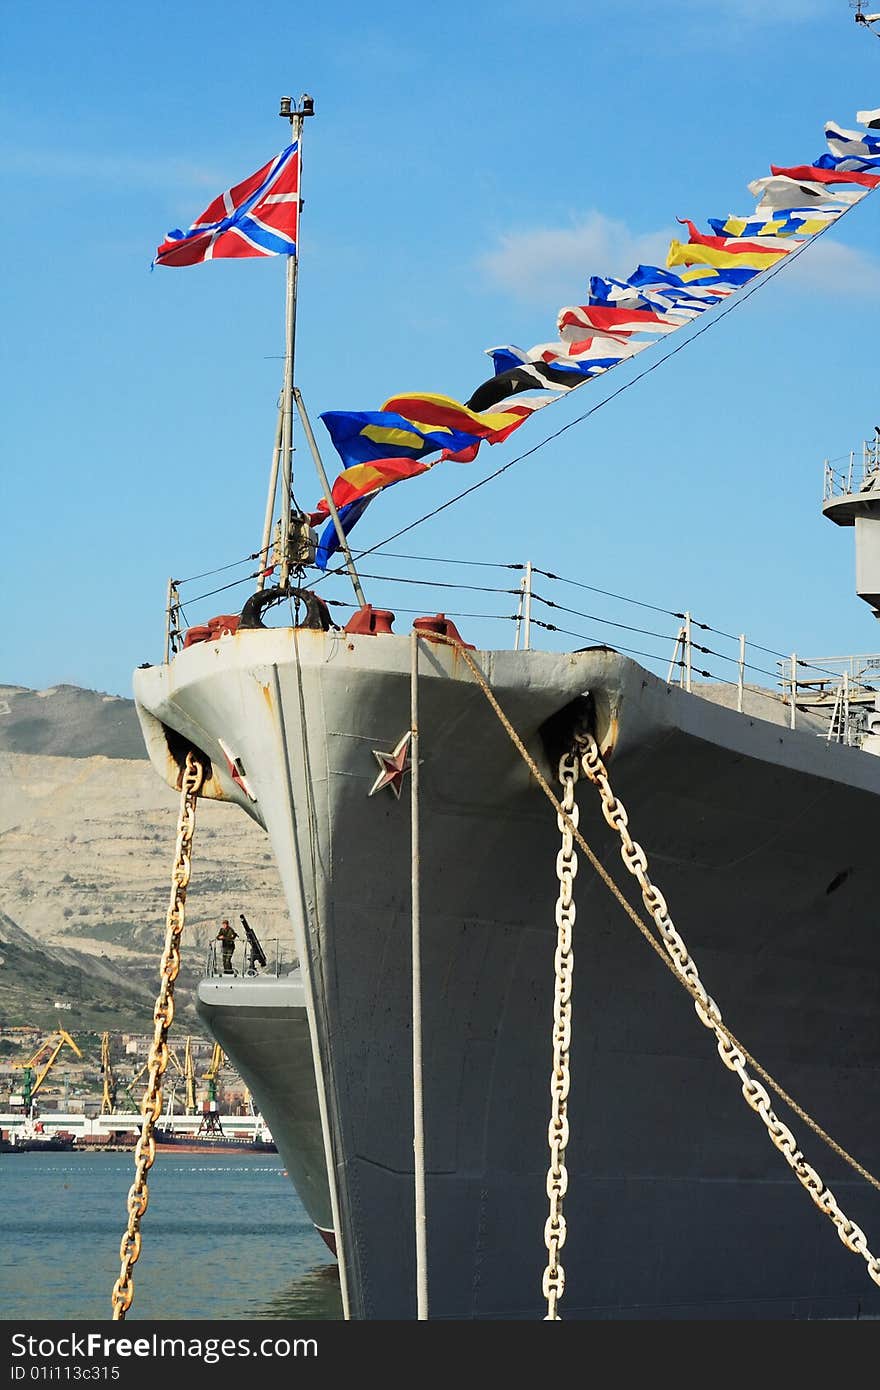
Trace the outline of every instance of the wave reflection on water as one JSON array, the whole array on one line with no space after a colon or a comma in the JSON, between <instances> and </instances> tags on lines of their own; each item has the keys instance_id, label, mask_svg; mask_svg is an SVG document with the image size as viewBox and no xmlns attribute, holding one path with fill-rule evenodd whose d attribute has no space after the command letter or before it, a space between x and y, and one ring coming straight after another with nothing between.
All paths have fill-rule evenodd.
<instances>
[{"instance_id":1,"label":"wave reflection on water","mask_svg":"<svg viewBox=\"0 0 880 1390\"><path fill-rule=\"evenodd\" d=\"M342 1305L338 1267L335 1263L312 1269L297 1278L262 1305L255 1304L253 1308L241 1314L243 1318L265 1319L320 1320L342 1318Z\"/></svg>"}]
</instances>

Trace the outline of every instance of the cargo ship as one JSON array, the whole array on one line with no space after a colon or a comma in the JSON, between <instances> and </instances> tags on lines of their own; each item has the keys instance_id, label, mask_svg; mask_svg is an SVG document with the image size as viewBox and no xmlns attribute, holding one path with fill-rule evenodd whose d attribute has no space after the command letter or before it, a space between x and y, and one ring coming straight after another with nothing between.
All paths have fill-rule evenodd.
<instances>
[{"instance_id":1,"label":"cargo ship","mask_svg":"<svg viewBox=\"0 0 880 1390\"><path fill-rule=\"evenodd\" d=\"M4 1154L38 1152L71 1152L75 1146L75 1137L72 1133L46 1129L44 1122L27 1115L22 1122L0 1130L0 1153Z\"/></svg>"}]
</instances>

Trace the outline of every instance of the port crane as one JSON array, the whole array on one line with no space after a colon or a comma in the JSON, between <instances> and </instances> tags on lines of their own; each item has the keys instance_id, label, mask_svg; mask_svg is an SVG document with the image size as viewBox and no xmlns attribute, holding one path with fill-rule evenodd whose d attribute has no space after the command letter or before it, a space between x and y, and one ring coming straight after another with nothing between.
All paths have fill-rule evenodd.
<instances>
[{"instance_id":1,"label":"port crane","mask_svg":"<svg viewBox=\"0 0 880 1390\"><path fill-rule=\"evenodd\" d=\"M116 1113L117 1101L117 1080L112 1064L110 1052L110 1032L104 1031L101 1037L101 1058L102 1090L101 1115Z\"/></svg>"},{"instance_id":2,"label":"port crane","mask_svg":"<svg viewBox=\"0 0 880 1390\"><path fill-rule=\"evenodd\" d=\"M81 1060L83 1055L76 1043L66 1030L59 1028L56 1033L51 1034L25 1062L16 1062L11 1065L23 1071L22 1085L20 1096L10 1096L10 1105L21 1105L28 1115L32 1111L33 1099L42 1086L55 1063L62 1049L67 1045Z\"/></svg>"},{"instance_id":3,"label":"port crane","mask_svg":"<svg viewBox=\"0 0 880 1390\"><path fill-rule=\"evenodd\" d=\"M195 1070L191 1044L191 1037L187 1036L185 1045L184 1064L185 1098L185 1110L187 1115L194 1115L197 1111Z\"/></svg>"},{"instance_id":4,"label":"port crane","mask_svg":"<svg viewBox=\"0 0 880 1390\"><path fill-rule=\"evenodd\" d=\"M203 1074L203 1078L207 1083L208 1097L203 1106L203 1116L198 1130L198 1134L223 1134L217 1097L218 1091L218 1077L227 1061L220 1045L215 1043L208 1068Z\"/></svg>"},{"instance_id":5,"label":"port crane","mask_svg":"<svg viewBox=\"0 0 880 1390\"><path fill-rule=\"evenodd\" d=\"M181 1063L175 1051L169 1047L168 1052L169 1060L179 1075L185 1079L187 1087L187 1113L195 1113L194 1090L193 1091L193 1109L189 1110L190 1080L190 1073L192 1069L191 1055L187 1062L187 1070ZM149 1069L150 1063L148 1058L136 1072L124 1090L130 1102L138 1109L133 1093L136 1085ZM190 1039L187 1037L186 1054L190 1052Z\"/></svg>"},{"instance_id":6,"label":"port crane","mask_svg":"<svg viewBox=\"0 0 880 1390\"><path fill-rule=\"evenodd\" d=\"M190 1035L186 1039L184 1055L184 1062L182 1068L178 1056L169 1048L169 1057L183 1080L185 1101L184 1108L184 1113L191 1116L197 1114L196 1085L196 1077L192 1049L192 1041ZM178 1088L178 1082L176 1078L170 1083L167 1110L169 1114L173 1114Z\"/></svg>"},{"instance_id":7,"label":"port crane","mask_svg":"<svg viewBox=\"0 0 880 1390\"><path fill-rule=\"evenodd\" d=\"M209 1100L217 1101L217 1077L226 1064L225 1055L219 1043L214 1043L211 1060L207 1069L203 1074L203 1079L208 1082Z\"/></svg>"}]
</instances>

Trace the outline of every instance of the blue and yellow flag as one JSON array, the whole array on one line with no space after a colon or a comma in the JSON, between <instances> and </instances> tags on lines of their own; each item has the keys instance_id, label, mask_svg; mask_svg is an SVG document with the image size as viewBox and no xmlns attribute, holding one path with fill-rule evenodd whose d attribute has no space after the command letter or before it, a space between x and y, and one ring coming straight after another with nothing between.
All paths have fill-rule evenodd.
<instances>
[{"instance_id":1,"label":"blue and yellow flag","mask_svg":"<svg viewBox=\"0 0 880 1390\"><path fill-rule=\"evenodd\" d=\"M445 424L436 425L426 422L418 422L401 414L384 410L353 412L348 411L326 412L320 416L345 467L390 458L418 459L442 449L459 450L470 446L480 437L473 432L455 429Z\"/></svg>"},{"instance_id":2,"label":"blue and yellow flag","mask_svg":"<svg viewBox=\"0 0 880 1390\"><path fill-rule=\"evenodd\" d=\"M377 412L328 412L321 416L344 465L331 493L348 530L377 493L448 458L469 463L484 443L495 444L508 437L532 413L652 345L661 331L675 331L715 306L805 244L880 183L880 135L880 108L858 112L857 120L868 129L852 132L827 121L825 131L829 152L804 165L770 166L770 174L746 185L757 201L750 216L707 219L713 235L704 234L688 219L677 219L690 230L689 242L671 241L665 267L638 265L627 279L590 277L588 302L559 310L556 323L559 339L525 350L509 345L489 349L496 375L478 385L464 403L432 392L391 396ZM322 537L322 565L337 544L329 526ZM323 498L314 523L327 513Z\"/></svg>"},{"instance_id":3,"label":"blue and yellow flag","mask_svg":"<svg viewBox=\"0 0 880 1390\"><path fill-rule=\"evenodd\" d=\"M708 224L718 235L740 237L806 237L814 235L822 230L832 221L841 215L841 209L808 209L804 208L751 217L738 217L731 215L724 219L708 218Z\"/></svg>"}]
</instances>

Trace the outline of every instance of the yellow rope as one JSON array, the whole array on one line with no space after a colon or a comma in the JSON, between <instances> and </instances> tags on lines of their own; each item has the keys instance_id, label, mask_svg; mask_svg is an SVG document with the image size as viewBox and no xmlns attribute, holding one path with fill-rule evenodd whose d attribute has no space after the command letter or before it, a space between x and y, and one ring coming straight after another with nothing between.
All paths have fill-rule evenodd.
<instances>
[{"instance_id":1,"label":"yellow rope","mask_svg":"<svg viewBox=\"0 0 880 1390\"><path fill-rule=\"evenodd\" d=\"M563 808L496 698L488 683L468 650L457 640L432 634L424 640L440 641L455 648L467 664L512 742L556 812L570 827L576 841L596 872L672 975L696 1002L702 1002L698 991L680 972L650 928L629 902ZM725 1024L719 1024L720 1029L768 1085L811 1130L873 1187L880 1192L880 1181L835 1141L774 1079Z\"/></svg>"}]
</instances>

